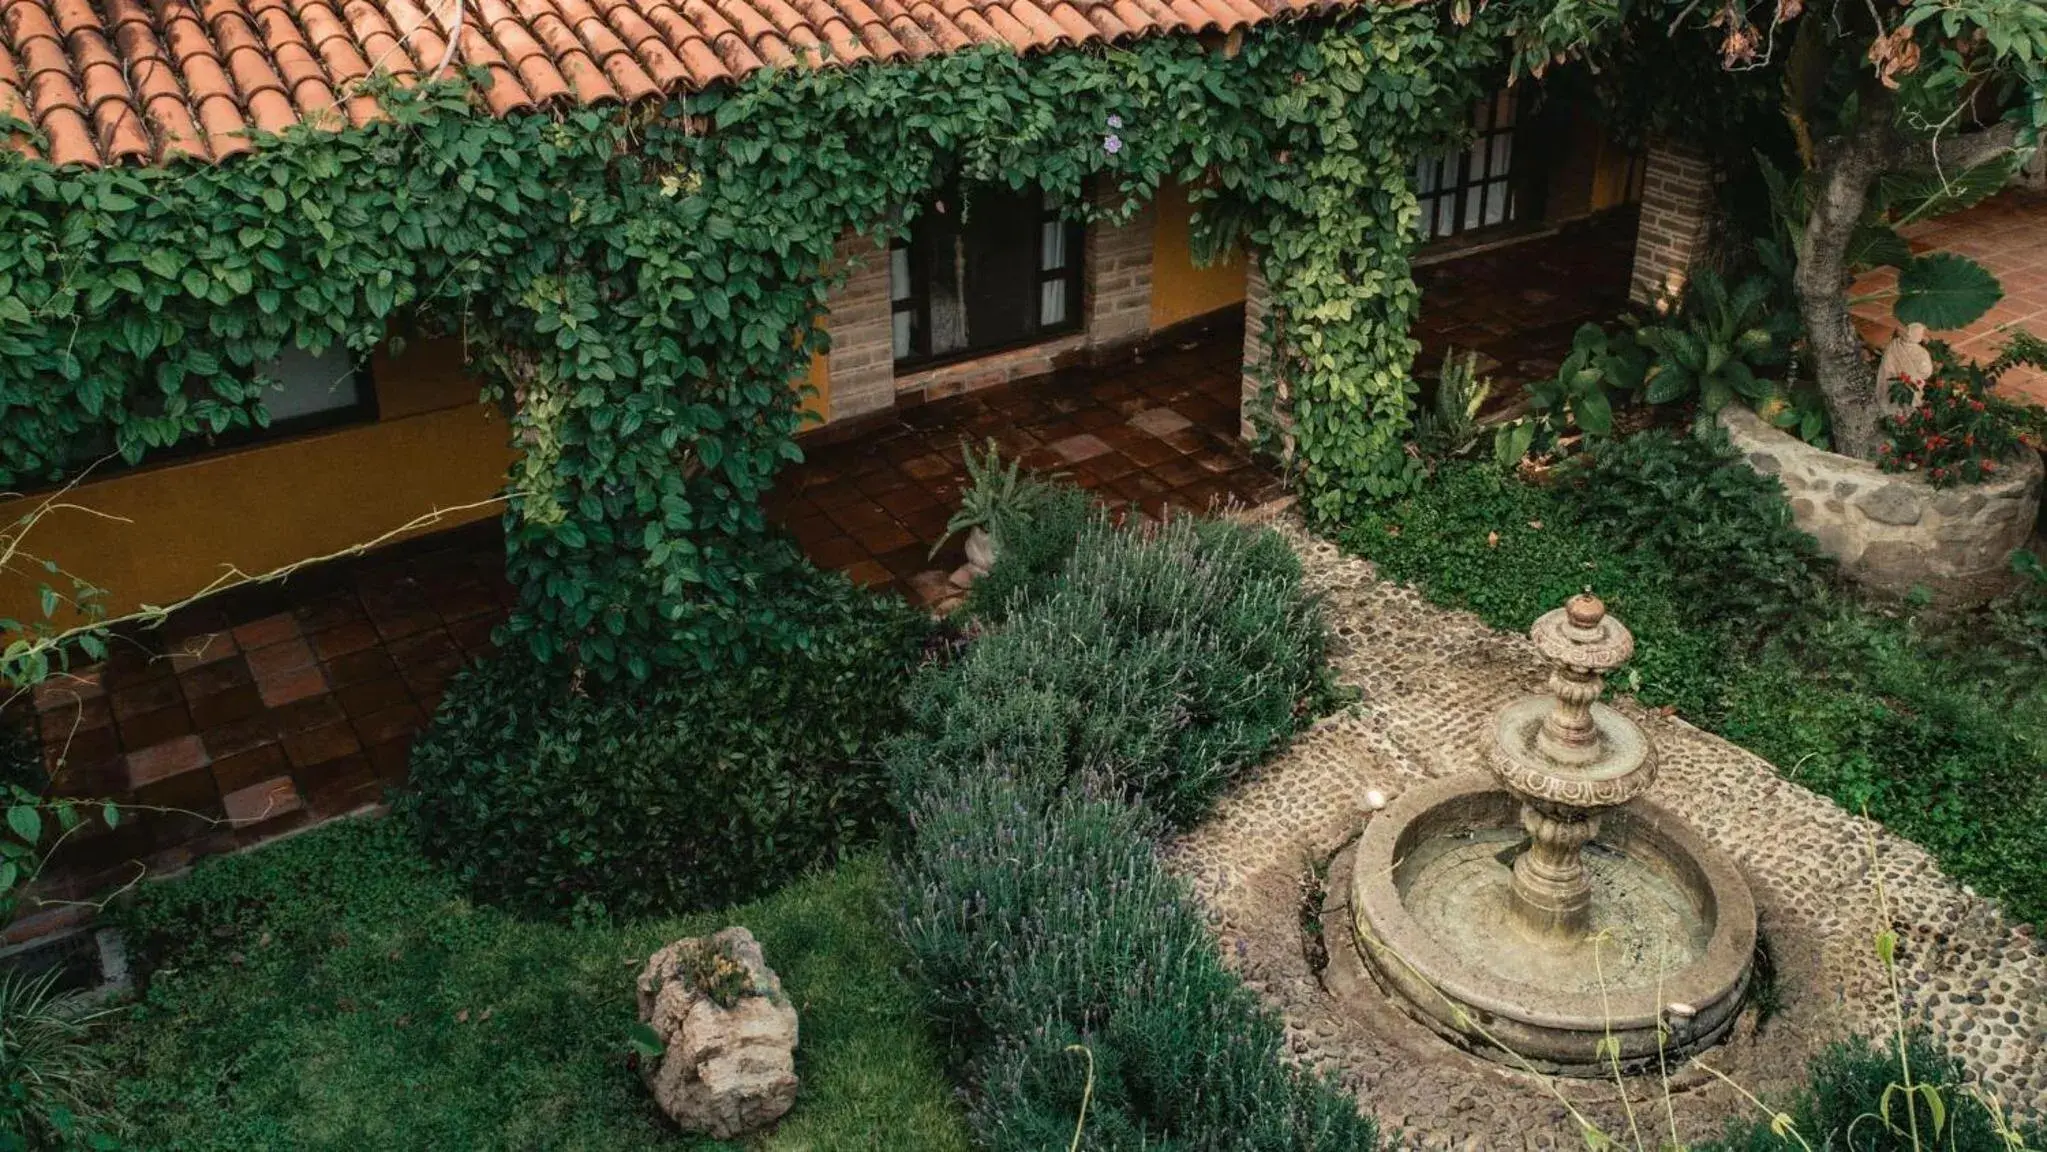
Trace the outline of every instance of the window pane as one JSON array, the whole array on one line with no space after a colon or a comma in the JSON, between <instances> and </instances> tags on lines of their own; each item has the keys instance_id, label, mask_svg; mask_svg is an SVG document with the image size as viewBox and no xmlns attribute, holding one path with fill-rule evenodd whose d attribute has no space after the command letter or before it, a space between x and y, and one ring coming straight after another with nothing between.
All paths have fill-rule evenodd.
<instances>
[{"instance_id":1,"label":"window pane","mask_svg":"<svg viewBox=\"0 0 2047 1152\"><path fill-rule=\"evenodd\" d=\"M1488 185L1486 209L1483 222L1486 226L1500 223L1507 219L1507 211L1510 200L1510 191L1506 181L1495 181Z\"/></svg>"},{"instance_id":2,"label":"window pane","mask_svg":"<svg viewBox=\"0 0 2047 1152\"><path fill-rule=\"evenodd\" d=\"M893 319L893 356L900 360L910 355L912 334L912 313L906 310L894 312Z\"/></svg>"},{"instance_id":3,"label":"window pane","mask_svg":"<svg viewBox=\"0 0 2047 1152\"><path fill-rule=\"evenodd\" d=\"M1042 222L1041 226L1040 255L1040 271L1060 270L1067 267L1067 230L1064 221L1055 219Z\"/></svg>"},{"instance_id":4,"label":"window pane","mask_svg":"<svg viewBox=\"0 0 2047 1152\"><path fill-rule=\"evenodd\" d=\"M1495 177L1504 175L1510 171L1512 140L1512 134L1503 132L1493 138L1491 143L1490 166L1487 174Z\"/></svg>"},{"instance_id":5,"label":"window pane","mask_svg":"<svg viewBox=\"0 0 2047 1152\"><path fill-rule=\"evenodd\" d=\"M1440 197L1437 203L1436 231L1438 235L1453 235L1457 229L1456 213L1457 199L1454 193Z\"/></svg>"},{"instance_id":6,"label":"window pane","mask_svg":"<svg viewBox=\"0 0 2047 1152\"><path fill-rule=\"evenodd\" d=\"M362 399L352 357L346 348L337 343L318 356L297 348L287 348L264 372L282 385L265 392L263 401L273 423L357 406Z\"/></svg>"},{"instance_id":7,"label":"window pane","mask_svg":"<svg viewBox=\"0 0 2047 1152\"><path fill-rule=\"evenodd\" d=\"M890 251L890 276L891 298L894 302L910 299L912 290L910 267L910 253L907 247L897 246Z\"/></svg>"},{"instance_id":8,"label":"window pane","mask_svg":"<svg viewBox=\"0 0 2047 1152\"><path fill-rule=\"evenodd\" d=\"M1510 126L1514 123L1514 105L1513 96L1510 90L1502 89L1497 94L1495 100L1495 113L1492 127L1502 128Z\"/></svg>"},{"instance_id":9,"label":"window pane","mask_svg":"<svg viewBox=\"0 0 2047 1152\"><path fill-rule=\"evenodd\" d=\"M1484 191L1487 186L1483 184L1473 184L1467 188L1464 196L1465 202L1464 224L1466 228L1478 227L1484 220Z\"/></svg>"},{"instance_id":10,"label":"window pane","mask_svg":"<svg viewBox=\"0 0 2047 1152\"><path fill-rule=\"evenodd\" d=\"M1039 319L1041 326L1050 326L1062 323L1067 319L1067 284L1063 279L1046 281L1040 285L1040 300Z\"/></svg>"}]
</instances>

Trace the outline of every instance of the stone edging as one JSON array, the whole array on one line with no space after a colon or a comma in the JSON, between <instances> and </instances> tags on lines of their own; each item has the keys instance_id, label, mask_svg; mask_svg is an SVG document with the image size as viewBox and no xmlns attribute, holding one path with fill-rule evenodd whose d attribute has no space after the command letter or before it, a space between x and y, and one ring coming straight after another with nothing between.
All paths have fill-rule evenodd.
<instances>
[{"instance_id":1,"label":"stone edging","mask_svg":"<svg viewBox=\"0 0 2047 1152\"><path fill-rule=\"evenodd\" d=\"M1900 597L1923 586L1940 606L1966 607L1979 604L2006 590L2011 583L2010 554L2026 545L2039 513L2043 469L2038 454L2022 449L2001 479L1981 484L1936 488L1915 474L1887 473L1868 461L1823 451L1767 424L1743 406L1732 403L1721 410L1717 420L1756 471L1779 478L1789 495L1795 523L1818 540L1821 551L1839 560L1848 576L1877 590Z\"/></svg>"},{"instance_id":2,"label":"stone edging","mask_svg":"<svg viewBox=\"0 0 2047 1152\"><path fill-rule=\"evenodd\" d=\"M1288 516L1277 525L1301 556L1310 587L1326 597L1337 678L1362 693L1359 703L1319 723L1255 777L1236 785L1210 820L1172 844L1168 859L1208 909L1227 962L1284 1018L1292 1057L1337 1078L1409 1144L1432 1148L1581 1148L1578 1128L1563 1099L1613 1134L1628 1130L1613 1082L1550 1082L1470 1057L1399 1011L1369 979L1340 988L1341 953L1321 969L1321 940L1343 941L1342 927L1319 937L1304 926L1322 899L1310 878L1364 827L1369 789L1395 796L1416 782L1479 769L1493 709L1542 685L1547 669L1527 639L1491 631L1471 615L1428 606L1416 592L1379 581L1369 563L1340 553ZM1811 1055L1842 1034L1881 1035L1889 1028L1892 998L1873 941L1887 925L1895 930L1908 1016L1929 1026L2008 1107L2039 1107L2047 1098L2047 943L1941 873L1923 849L1803 788L1758 757L1679 720L1643 710L1624 698L1615 702L1657 741L1664 769L1650 796L1731 857L1751 883L1775 974L1776 1015L1759 1026L1753 1009L1705 1060L1766 1099L1796 1086ZM1675 1078L1666 1120L1663 1088L1652 1076L1627 1087L1640 1122L1692 1141L1712 1136L1744 1106L1717 1081L1693 1071Z\"/></svg>"}]
</instances>

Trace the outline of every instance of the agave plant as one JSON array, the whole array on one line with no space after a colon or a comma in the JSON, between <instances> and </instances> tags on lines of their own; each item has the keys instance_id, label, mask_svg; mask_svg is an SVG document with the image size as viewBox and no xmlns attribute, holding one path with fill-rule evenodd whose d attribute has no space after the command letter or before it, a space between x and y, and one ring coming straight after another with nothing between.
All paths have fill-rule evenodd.
<instances>
[{"instance_id":1,"label":"agave plant","mask_svg":"<svg viewBox=\"0 0 2047 1152\"><path fill-rule=\"evenodd\" d=\"M107 1146L105 1135L110 1119L102 1105L108 1078L107 1068L92 1046L91 1033L108 1012L89 1008L82 993L58 989L59 970L36 975L11 971L0 975L0 1147L30 1150Z\"/></svg>"}]
</instances>

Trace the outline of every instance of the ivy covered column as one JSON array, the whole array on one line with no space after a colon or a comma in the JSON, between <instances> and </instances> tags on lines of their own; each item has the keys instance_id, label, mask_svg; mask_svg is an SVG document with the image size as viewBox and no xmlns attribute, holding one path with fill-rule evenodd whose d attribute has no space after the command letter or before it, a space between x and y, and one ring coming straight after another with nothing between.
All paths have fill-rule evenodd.
<instances>
[{"instance_id":1,"label":"ivy covered column","mask_svg":"<svg viewBox=\"0 0 2047 1152\"><path fill-rule=\"evenodd\" d=\"M1261 263L1255 255L1248 257L1240 414L1240 438L1252 447L1272 453L1283 462L1290 462L1296 446L1288 385L1281 367L1283 359L1279 354L1282 337Z\"/></svg>"}]
</instances>

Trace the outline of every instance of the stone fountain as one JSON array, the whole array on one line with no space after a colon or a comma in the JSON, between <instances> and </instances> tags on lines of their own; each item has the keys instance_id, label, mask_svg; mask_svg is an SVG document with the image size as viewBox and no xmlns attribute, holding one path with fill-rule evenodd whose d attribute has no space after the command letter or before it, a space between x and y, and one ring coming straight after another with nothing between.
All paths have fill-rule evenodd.
<instances>
[{"instance_id":1,"label":"stone fountain","mask_svg":"<svg viewBox=\"0 0 2047 1152\"><path fill-rule=\"evenodd\" d=\"M1359 944L1381 982L1412 1014L1453 1040L1487 1057L1555 1072L1593 1074L1640 1070L1679 1059L1717 1041L1734 1022L1747 987L1757 934L1754 899L1735 866L1672 813L1643 798L1657 777L1656 749L1638 724L1600 702L1605 676L1633 655L1633 638L1594 596L1581 595L1535 622L1530 636L1553 666L1548 693L1522 697L1500 708L1483 770L1431 781L1408 790L1369 822L1356 850L1350 913Z\"/></svg>"}]
</instances>

